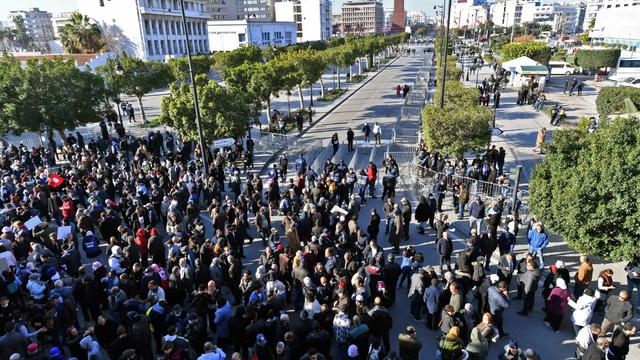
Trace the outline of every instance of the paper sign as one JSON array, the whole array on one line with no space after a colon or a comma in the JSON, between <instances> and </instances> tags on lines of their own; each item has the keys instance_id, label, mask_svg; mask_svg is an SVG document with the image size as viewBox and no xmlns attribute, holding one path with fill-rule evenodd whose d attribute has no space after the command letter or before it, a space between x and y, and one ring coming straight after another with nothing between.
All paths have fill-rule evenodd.
<instances>
[{"instance_id":1,"label":"paper sign","mask_svg":"<svg viewBox=\"0 0 640 360\"><path fill-rule=\"evenodd\" d=\"M332 214L334 212L338 212L344 215L347 215L348 213L348 211L344 210L344 209L338 206L334 206L331 210Z\"/></svg>"},{"instance_id":2,"label":"paper sign","mask_svg":"<svg viewBox=\"0 0 640 360\"><path fill-rule=\"evenodd\" d=\"M34 228L42 222L40 218L37 216L35 216L30 219L24 224L28 230L32 230Z\"/></svg>"},{"instance_id":3,"label":"paper sign","mask_svg":"<svg viewBox=\"0 0 640 360\"><path fill-rule=\"evenodd\" d=\"M222 138L224 139L219 139L214 141L214 148L217 149L226 147L230 147L234 145L235 144L235 140L232 138Z\"/></svg>"},{"instance_id":4,"label":"paper sign","mask_svg":"<svg viewBox=\"0 0 640 360\"><path fill-rule=\"evenodd\" d=\"M71 226L62 226L57 228L57 238L58 240L62 240L66 239L67 236L70 232L71 234Z\"/></svg>"}]
</instances>

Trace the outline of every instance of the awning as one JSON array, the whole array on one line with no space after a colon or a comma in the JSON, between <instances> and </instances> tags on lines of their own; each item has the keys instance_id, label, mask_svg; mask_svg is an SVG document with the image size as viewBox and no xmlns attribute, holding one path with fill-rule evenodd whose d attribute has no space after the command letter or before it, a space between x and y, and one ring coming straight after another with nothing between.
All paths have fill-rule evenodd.
<instances>
[{"instance_id":1,"label":"awning","mask_svg":"<svg viewBox=\"0 0 640 360\"><path fill-rule=\"evenodd\" d=\"M547 75L549 71L547 67L542 65L529 66L525 65L521 67L521 74L524 75Z\"/></svg>"}]
</instances>

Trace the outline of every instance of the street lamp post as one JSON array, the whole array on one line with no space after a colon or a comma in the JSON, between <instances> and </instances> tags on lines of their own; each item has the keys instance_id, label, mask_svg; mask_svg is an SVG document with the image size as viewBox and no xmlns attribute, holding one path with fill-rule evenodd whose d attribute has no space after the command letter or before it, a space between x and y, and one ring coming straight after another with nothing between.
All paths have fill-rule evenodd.
<instances>
[{"instance_id":1,"label":"street lamp post","mask_svg":"<svg viewBox=\"0 0 640 360\"><path fill-rule=\"evenodd\" d=\"M443 64L443 76L441 84L441 89L440 106L441 110L444 106L445 89L446 77L447 53L449 38L450 17L451 15L451 0L448 1L447 17L447 21L445 35L444 51Z\"/></svg>"},{"instance_id":2,"label":"street lamp post","mask_svg":"<svg viewBox=\"0 0 640 360\"><path fill-rule=\"evenodd\" d=\"M197 90L192 61L189 36L187 26L185 11L184 0L180 0L181 10L181 16L182 22L186 43L186 48L188 60L190 78L194 103L194 109L200 147L201 150L204 168L204 174L207 175L208 171L207 154L200 118L200 113Z\"/></svg>"},{"instance_id":3,"label":"street lamp post","mask_svg":"<svg viewBox=\"0 0 640 360\"><path fill-rule=\"evenodd\" d=\"M311 83L310 86L310 106L313 106L314 105L313 100L313 83Z\"/></svg>"}]
</instances>

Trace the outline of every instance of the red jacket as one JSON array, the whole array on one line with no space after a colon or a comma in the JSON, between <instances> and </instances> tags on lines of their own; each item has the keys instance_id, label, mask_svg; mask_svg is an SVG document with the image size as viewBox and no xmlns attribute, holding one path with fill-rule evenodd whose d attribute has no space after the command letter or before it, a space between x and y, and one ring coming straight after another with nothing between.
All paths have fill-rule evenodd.
<instances>
[{"instance_id":1,"label":"red jacket","mask_svg":"<svg viewBox=\"0 0 640 360\"><path fill-rule=\"evenodd\" d=\"M137 235L135 239L135 243L139 246L139 248L141 255L146 257L148 253L148 243L149 235L147 231L143 228L139 228L137 232Z\"/></svg>"},{"instance_id":2,"label":"red jacket","mask_svg":"<svg viewBox=\"0 0 640 360\"><path fill-rule=\"evenodd\" d=\"M373 166L369 166L367 169L367 176L369 181L376 181L377 177L377 168L376 170Z\"/></svg>"}]
</instances>

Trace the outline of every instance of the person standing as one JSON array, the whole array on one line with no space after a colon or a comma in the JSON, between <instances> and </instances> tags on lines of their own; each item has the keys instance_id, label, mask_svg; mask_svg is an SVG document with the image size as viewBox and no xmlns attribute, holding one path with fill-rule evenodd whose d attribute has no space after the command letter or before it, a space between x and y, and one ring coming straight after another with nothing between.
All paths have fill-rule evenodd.
<instances>
[{"instance_id":1,"label":"person standing","mask_svg":"<svg viewBox=\"0 0 640 360\"><path fill-rule=\"evenodd\" d=\"M420 359L420 351L422 347L422 343L416 338L416 329L412 326L407 326L406 331L398 336L399 349L399 353L400 359L407 360L416 360Z\"/></svg>"},{"instance_id":2,"label":"person standing","mask_svg":"<svg viewBox=\"0 0 640 360\"><path fill-rule=\"evenodd\" d=\"M566 94L568 88L570 83L569 79L566 79L564 83L564 87L563 94Z\"/></svg>"},{"instance_id":3,"label":"person standing","mask_svg":"<svg viewBox=\"0 0 640 360\"><path fill-rule=\"evenodd\" d=\"M494 107L499 109L500 101L501 94L499 90L495 90L497 91L494 94Z\"/></svg>"},{"instance_id":4,"label":"person standing","mask_svg":"<svg viewBox=\"0 0 640 360\"><path fill-rule=\"evenodd\" d=\"M396 254L400 254L399 245L404 236L403 233L403 218L400 210L398 204L394 204L394 208L391 214L391 224L389 234L389 243L393 245L393 252Z\"/></svg>"},{"instance_id":5,"label":"person standing","mask_svg":"<svg viewBox=\"0 0 640 360\"><path fill-rule=\"evenodd\" d=\"M584 88L584 83L581 81L580 81L577 86L577 94L578 96L582 96L583 86Z\"/></svg>"},{"instance_id":6,"label":"person standing","mask_svg":"<svg viewBox=\"0 0 640 360\"><path fill-rule=\"evenodd\" d=\"M368 183L369 197L374 199L376 198L375 193L375 185L377 178L377 167L374 163L370 161L368 166L367 169L367 177Z\"/></svg>"},{"instance_id":7,"label":"person standing","mask_svg":"<svg viewBox=\"0 0 640 360\"><path fill-rule=\"evenodd\" d=\"M129 123L134 122L136 122L135 115L135 111L132 106L131 104L127 103L127 111Z\"/></svg>"},{"instance_id":8,"label":"person standing","mask_svg":"<svg viewBox=\"0 0 640 360\"><path fill-rule=\"evenodd\" d=\"M347 132L348 151L350 152L354 150L353 145L354 141L354 137L355 135L351 128L349 128Z\"/></svg>"},{"instance_id":9,"label":"person standing","mask_svg":"<svg viewBox=\"0 0 640 360\"><path fill-rule=\"evenodd\" d=\"M538 132L536 140L535 146L533 149L534 152L540 151L540 154L544 154L542 147L545 141L546 134L547 130L544 126Z\"/></svg>"},{"instance_id":10,"label":"person standing","mask_svg":"<svg viewBox=\"0 0 640 360\"><path fill-rule=\"evenodd\" d=\"M626 323L621 327L615 329L612 336L611 341L609 345L607 357L608 359L617 360L624 360L627 356L629 352L630 337L636 334L637 329L634 325L630 323Z\"/></svg>"},{"instance_id":11,"label":"person standing","mask_svg":"<svg viewBox=\"0 0 640 360\"><path fill-rule=\"evenodd\" d=\"M509 334L505 332L503 328L503 313L510 305L510 301L508 295L508 287L505 281L500 281L497 286L493 286L489 287L488 292L488 300L490 313L493 315L493 319L497 329L500 337L505 337Z\"/></svg>"},{"instance_id":12,"label":"person standing","mask_svg":"<svg viewBox=\"0 0 640 360\"><path fill-rule=\"evenodd\" d=\"M548 244L548 237L545 231L542 223L538 222L535 226L535 228L529 231L528 236L529 249L529 253L530 253L539 258L539 267L544 269L544 261L543 254L544 250Z\"/></svg>"},{"instance_id":13,"label":"person standing","mask_svg":"<svg viewBox=\"0 0 640 360\"><path fill-rule=\"evenodd\" d=\"M538 282L540 278L540 271L537 267L537 264L533 261L528 261L526 267L527 265L527 271L521 275L520 280L523 284L523 308L518 314L525 316L527 316L529 312L533 310L536 292L538 287Z\"/></svg>"},{"instance_id":14,"label":"person standing","mask_svg":"<svg viewBox=\"0 0 640 360\"><path fill-rule=\"evenodd\" d=\"M423 304L423 295L424 285L423 280L425 276L426 272L423 268L420 268L418 272L412 275L410 281L410 286L408 294L410 301L410 312L414 319L414 320L418 321L420 318L421 309Z\"/></svg>"},{"instance_id":15,"label":"person standing","mask_svg":"<svg viewBox=\"0 0 640 360\"><path fill-rule=\"evenodd\" d=\"M584 291L590 284L592 280L593 274L593 267L589 260L588 255L580 255L580 266L578 270L574 276L574 282L575 280L573 296L577 299L581 296Z\"/></svg>"},{"instance_id":16,"label":"person standing","mask_svg":"<svg viewBox=\"0 0 640 360\"><path fill-rule=\"evenodd\" d=\"M632 297L634 287L638 297L638 304L640 304L640 261L636 260L631 260L624 268L627 273L627 292L631 300Z\"/></svg>"},{"instance_id":17,"label":"person standing","mask_svg":"<svg viewBox=\"0 0 640 360\"><path fill-rule=\"evenodd\" d=\"M373 132L376 144L379 145L381 144L381 128L378 122L375 122L374 126L373 127Z\"/></svg>"},{"instance_id":18,"label":"person standing","mask_svg":"<svg viewBox=\"0 0 640 360\"><path fill-rule=\"evenodd\" d=\"M591 321L596 303L596 299L594 295L594 291L590 288L586 288L581 297L574 301L571 298L568 302L569 306L573 308L573 311L571 315L571 318L576 334L578 334L582 328L589 325Z\"/></svg>"},{"instance_id":19,"label":"person standing","mask_svg":"<svg viewBox=\"0 0 640 360\"><path fill-rule=\"evenodd\" d=\"M337 133L334 133L331 138L331 142L333 149L333 155L335 156L339 148L339 144L340 144Z\"/></svg>"},{"instance_id":20,"label":"person standing","mask_svg":"<svg viewBox=\"0 0 640 360\"><path fill-rule=\"evenodd\" d=\"M568 300L570 296L565 280L561 278L556 278L556 287L553 288L549 296L545 300L545 309L546 315L544 319L545 325L550 326L556 333L559 332L561 323L568 310Z\"/></svg>"},{"instance_id":21,"label":"person standing","mask_svg":"<svg viewBox=\"0 0 640 360\"><path fill-rule=\"evenodd\" d=\"M409 240L409 228L411 220L412 210L411 204L409 202L406 198L401 198L401 202L399 207L401 212L402 217L403 233L403 237L405 241Z\"/></svg>"},{"instance_id":22,"label":"person standing","mask_svg":"<svg viewBox=\"0 0 640 360\"><path fill-rule=\"evenodd\" d=\"M387 308L382 305L382 301L381 297L376 297L374 300L374 306L368 313L372 320L371 325L371 334L376 337L381 338L384 345L385 349L390 349L390 343L389 332L393 326L393 319Z\"/></svg>"},{"instance_id":23,"label":"person standing","mask_svg":"<svg viewBox=\"0 0 640 360\"><path fill-rule=\"evenodd\" d=\"M303 122L304 120L301 111L298 111L295 117L299 133L300 132L303 130Z\"/></svg>"},{"instance_id":24,"label":"person standing","mask_svg":"<svg viewBox=\"0 0 640 360\"><path fill-rule=\"evenodd\" d=\"M440 257L440 272L444 274L444 265L447 264L447 270L451 272L451 255L453 251L453 247L451 239L448 238L448 232L444 231L442 235L442 238L438 240L437 246L438 254Z\"/></svg>"},{"instance_id":25,"label":"person standing","mask_svg":"<svg viewBox=\"0 0 640 360\"><path fill-rule=\"evenodd\" d=\"M603 336L607 333L611 326L620 325L629 321L634 317L634 305L629 301L630 299L628 292L622 289L617 297L613 296L609 297L605 310L604 317L601 327L601 331L600 335Z\"/></svg>"},{"instance_id":26,"label":"person standing","mask_svg":"<svg viewBox=\"0 0 640 360\"><path fill-rule=\"evenodd\" d=\"M402 87L398 84L395 89L396 91L396 99L401 98L401 95Z\"/></svg>"},{"instance_id":27,"label":"person standing","mask_svg":"<svg viewBox=\"0 0 640 360\"><path fill-rule=\"evenodd\" d=\"M364 141L368 143L370 140L370 138L371 128L367 122L365 122L361 130L363 134L364 138Z\"/></svg>"}]
</instances>

